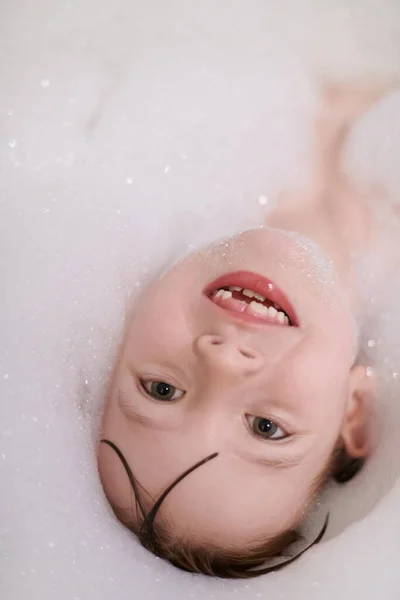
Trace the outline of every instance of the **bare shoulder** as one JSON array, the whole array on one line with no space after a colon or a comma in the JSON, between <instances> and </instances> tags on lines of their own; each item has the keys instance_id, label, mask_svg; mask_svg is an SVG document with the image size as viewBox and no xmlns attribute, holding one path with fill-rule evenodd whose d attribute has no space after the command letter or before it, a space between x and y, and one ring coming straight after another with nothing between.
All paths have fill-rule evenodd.
<instances>
[{"instance_id":1,"label":"bare shoulder","mask_svg":"<svg viewBox=\"0 0 400 600\"><path fill-rule=\"evenodd\" d=\"M326 201L332 188L336 187L342 175L340 171L342 154L350 132L353 126L363 115L392 90L395 89L395 85L390 83L332 83L323 85L320 89L320 100L315 119L314 129L311 133L312 139L312 156L309 186L307 191L309 200L314 206Z\"/></svg>"},{"instance_id":2,"label":"bare shoulder","mask_svg":"<svg viewBox=\"0 0 400 600\"><path fill-rule=\"evenodd\" d=\"M396 87L392 84L356 83L339 84L331 83L322 87L320 93L321 99L318 113L316 117L315 135L315 161L316 169L321 169L321 175L325 177L331 177L337 170L340 156L349 133L356 121L392 90Z\"/></svg>"},{"instance_id":3,"label":"bare shoulder","mask_svg":"<svg viewBox=\"0 0 400 600\"><path fill-rule=\"evenodd\" d=\"M268 217L268 223L276 224L289 223L292 228L300 227L320 231L320 237L342 239L345 247L345 239L349 249L355 247L365 250L372 247L375 237L375 224L365 192L361 189L342 172L342 154L350 132L357 120L381 99L394 89L395 85L372 83L358 83L329 83L320 87L320 99L310 133L311 145L310 168L305 179L305 188L286 191L277 207L276 214Z\"/></svg>"},{"instance_id":4,"label":"bare shoulder","mask_svg":"<svg viewBox=\"0 0 400 600\"><path fill-rule=\"evenodd\" d=\"M384 84L380 83L331 83L324 85L321 89L321 116L327 118L327 126L330 122L335 127L351 126L354 121L382 98L396 87L395 84L389 83Z\"/></svg>"}]
</instances>

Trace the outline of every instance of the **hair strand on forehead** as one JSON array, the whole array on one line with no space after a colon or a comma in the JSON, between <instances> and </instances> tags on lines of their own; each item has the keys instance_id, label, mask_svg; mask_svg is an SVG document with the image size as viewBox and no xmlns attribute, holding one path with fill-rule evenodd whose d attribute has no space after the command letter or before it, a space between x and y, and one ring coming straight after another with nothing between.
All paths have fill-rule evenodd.
<instances>
[{"instance_id":1,"label":"hair strand on forehead","mask_svg":"<svg viewBox=\"0 0 400 600\"><path fill-rule=\"evenodd\" d=\"M139 488L145 489L136 480L123 454L114 443L106 439L100 440L114 450L119 458L127 474L136 499L138 523L126 518L123 510L113 506L116 516L136 535L143 546L157 556L167 560L175 566L183 570L194 573L198 573L225 578L251 578L279 570L291 564L313 546L320 542L328 526L329 513L326 518L324 524L317 537L302 550L292 557L282 562L263 568L266 560L279 558L286 555L288 548L303 538L297 530L290 529L272 539L258 543L247 549L236 550L219 548L211 544L201 545L185 540L178 539L164 522L159 519L155 524L155 519L163 502L168 495L181 481L195 470L218 456L217 452L210 455L189 468L164 490L147 514L141 498Z\"/></svg>"}]
</instances>

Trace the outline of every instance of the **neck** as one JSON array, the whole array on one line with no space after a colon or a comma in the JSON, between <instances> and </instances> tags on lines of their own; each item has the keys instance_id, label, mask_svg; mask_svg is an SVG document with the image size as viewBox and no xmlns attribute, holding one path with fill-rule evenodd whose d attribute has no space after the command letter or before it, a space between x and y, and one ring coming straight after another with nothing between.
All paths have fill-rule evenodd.
<instances>
[{"instance_id":1,"label":"neck","mask_svg":"<svg viewBox=\"0 0 400 600\"><path fill-rule=\"evenodd\" d=\"M355 260L359 257L367 254L371 247L372 237L370 215L366 202L361 202L360 198L355 197L349 186L341 185L341 189L312 203L297 198L295 202L282 204L267 216L266 222L267 226L296 232L309 238L326 254L333 263L337 278L349 305L355 315L359 312L361 299L356 281Z\"/></svg>"}]
</instances>

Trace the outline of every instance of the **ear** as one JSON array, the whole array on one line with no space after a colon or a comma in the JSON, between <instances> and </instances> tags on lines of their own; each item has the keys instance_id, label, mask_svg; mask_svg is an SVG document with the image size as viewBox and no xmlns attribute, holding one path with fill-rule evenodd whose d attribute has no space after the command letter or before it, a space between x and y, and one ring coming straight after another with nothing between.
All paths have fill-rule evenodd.
<instances>
[{"instance_id":1,"label":"ear","mask_svg":"<svg viewBox=\"0 0 400 600\"><path fill-rule=\"evenodd\" d=\"M368 456L371 450L371 441L369 433L369 402L374 385L374 378L364 366L358 365L351 369L350 378L349 395L342 424L341 436L347 455L353 458L360 458Z\"/></svg>"}]
</instances>

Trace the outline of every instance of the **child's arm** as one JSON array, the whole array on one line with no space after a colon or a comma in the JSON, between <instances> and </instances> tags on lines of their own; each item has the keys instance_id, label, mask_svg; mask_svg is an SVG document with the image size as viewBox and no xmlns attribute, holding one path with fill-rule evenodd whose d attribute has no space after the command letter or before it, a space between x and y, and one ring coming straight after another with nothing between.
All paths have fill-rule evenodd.
<instances>
[{"instance_id":1,"label":"child's arm","mask_svg":"<svg viewBox=\"0 0 400 600\"><path fill-rule=\"evenodd\" d=\"M342 279L352 288L348 280L352 275L349 269L349 256L355 252L370 251L375 241L375 228L366 193L361 191L341 170L341 155L350 130L356 119L384 94L384 88L349 86L330 86L323 89L321 93L322 102L315 121L313 136L311 168L305 185L282 196L275 209L266 215L266 224L273 227L299 231L314 240L335 262L337 271Z\"/></svg>"},{"instance_id":2,"label":"child's arm","mask_svg":"<svg viewBox=\"0 0 400 600\"><path fill-rule=\"evenodd\" d=\"M310 180L310 189L308 193L311 199L318 202L326 197L341 179L341 156L351 128L355 121L383 96L385 89L369 86L349 85L331 85L324 88L321 95L322 99L321 108L316 120L314 143L314 165L312 169Z\"/></svg>"},{"instance_id":3,"label":"child's arm","mask_svg":"<svg viewBox=\"0 0 400 600\"><path fill-rule=\"evenodd\" d=\"M284 191L280 196L275 214L267 214L267 223L273 226L281 222L282 218L292 220L296 222L298 218L304 219L321 212L325 213L331 209L336 210L337 206L331 206L339 194L349 195L351 184L341 171L341 156L350 131L355 121L389 90L390 86L382 87L354 85L347 85L333 85L325 86L321 91L321 101L319 110L314 122L314 127L310 149L311 156L310 167L306 182L300 189ZM355 194L353 188L350 193Z\"/></svg>"}]
</instances>

